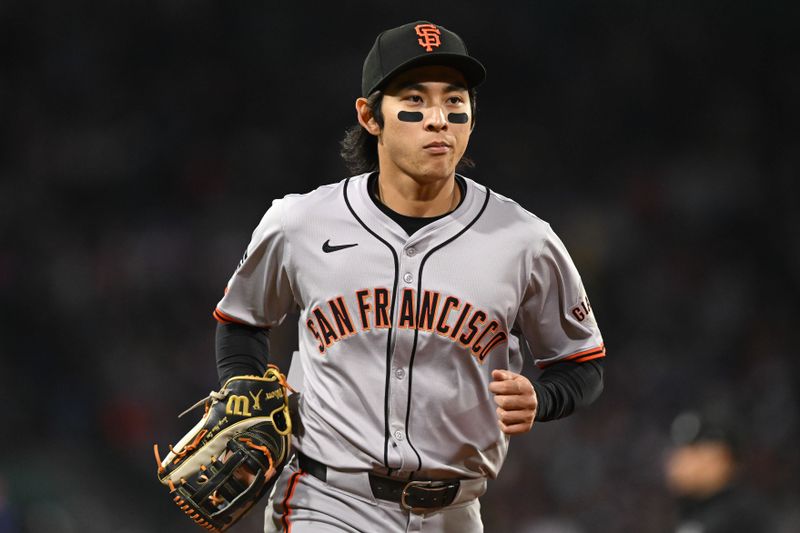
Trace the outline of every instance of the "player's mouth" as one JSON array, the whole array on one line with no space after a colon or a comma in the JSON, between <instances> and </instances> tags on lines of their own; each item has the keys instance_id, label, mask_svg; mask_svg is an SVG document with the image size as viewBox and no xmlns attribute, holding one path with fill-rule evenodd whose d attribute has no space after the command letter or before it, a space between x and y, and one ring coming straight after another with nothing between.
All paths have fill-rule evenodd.
<instances>
[{"instance_id":1,"label":"player's mouth","mask_svg":"<svg viewBox=\"0 0 800 533\"><path fill-rule=\"evenodd\" d=\"M434 141L423 146L423 149L427 152L433 154L443 154L447 153L451 150L451 146L447 143L443 141Z\"/></svg>"}]
</instances>

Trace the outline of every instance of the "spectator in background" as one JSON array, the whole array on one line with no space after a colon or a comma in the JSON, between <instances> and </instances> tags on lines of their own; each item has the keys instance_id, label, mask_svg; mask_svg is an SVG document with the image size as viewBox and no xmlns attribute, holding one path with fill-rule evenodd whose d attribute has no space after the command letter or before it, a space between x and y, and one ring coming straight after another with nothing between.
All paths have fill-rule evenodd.
<instances>
[{"instance_id":1,"label":"spectator in background","mask_svg":"<svg viewBox=\"0 0 800 533\"><path fill-rule=\"evenodd\" d=\"M676 417L672 424L671 433L675 448L671 450L665 463L665 480L669 489L675 495L677 506L674 533L770 533L775 532L774 515L764 498L748 486L745 478L739 468L739 441L730 425L715 421L711 417L694 412L685 412Z\"/></svg>"}]
</instances>

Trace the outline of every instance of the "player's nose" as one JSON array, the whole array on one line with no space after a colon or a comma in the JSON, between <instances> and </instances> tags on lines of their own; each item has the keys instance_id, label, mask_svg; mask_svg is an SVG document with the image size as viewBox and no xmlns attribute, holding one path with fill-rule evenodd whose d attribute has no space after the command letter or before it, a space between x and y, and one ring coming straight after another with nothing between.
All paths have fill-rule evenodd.
<instances>
[{"instance_id":1,"label":"player's nose","mask_svg":"<svg viewBox=\"0 0 800 533\"><path fill-rule=\"evenodd\" d=\"M426 114L425 125L426 130L433 131L439 131L447 128L447 123L444 110L438 106L432 106Z\"/></svg>"}]
</instances>

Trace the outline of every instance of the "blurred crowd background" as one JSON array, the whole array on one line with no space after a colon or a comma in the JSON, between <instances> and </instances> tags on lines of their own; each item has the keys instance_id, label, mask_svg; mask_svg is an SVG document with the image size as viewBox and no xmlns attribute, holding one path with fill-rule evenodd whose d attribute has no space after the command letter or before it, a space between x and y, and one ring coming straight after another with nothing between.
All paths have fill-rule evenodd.
<instances>
[{"instance_id":1,"label":"blurred crowd background","mask_svg":"<svg viewBox=\"0 0 800 533\"><path fill-rule=\"evenodd\" d=\"M605 393L590 409L562 421L537 424L531 433L513 439L507 464L482 501L486 531L515 533L674 532L677 503L664 482L664 461L674 446L669 431L676 415L690 409L722 415L740 438L740 482L756 493L781 532L800 531L800 417L798 410L800 249L798 7L796 2L543 1L496 4L467 0L431 4L347 0L309 5L270 2L189 0L74 2L1 0L0 19L0 369L4 415L0 445L0 533L160 533L198 530L173 505L156 480L152 443L172 443L195 422L175 416L216 386L211 313L261 216L273 198L346 178L337 150L345 129L355 122L353 102L359 95L361 64L379 30L424 18L459 32L489 72L479 92L477 122L469 152L478 165L467 174L549 221L568 246L584 279L608 347ZM273 333L272 348L282 363L293 347L296 315ZM233 531L261 531L261 515L256 511Z\"/></svg>"}]
</instances>

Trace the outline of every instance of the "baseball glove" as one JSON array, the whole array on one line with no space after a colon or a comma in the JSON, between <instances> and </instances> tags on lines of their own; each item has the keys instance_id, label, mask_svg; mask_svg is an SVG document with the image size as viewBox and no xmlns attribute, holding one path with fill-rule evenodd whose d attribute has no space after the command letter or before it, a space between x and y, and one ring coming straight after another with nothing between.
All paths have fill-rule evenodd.
<instances>
[{"instance_id":1,"label":"baseball glove","mask_svg":"<svg viewBox=\"0 0 800 533\"><path fill-rule=\"evenodd\" d=\"M257 501L271 488L288 459L290 448L291 420L289 414L286 378L271 364L263 377L251 376L238 376L229 379L219 392L214 392L181 415L201 405L205 404L205 413L199 423L182 438L161 461L157 445L153 445L158 466L158 477L162 484L168 487L175 503L199 525L211 531L221 532L226 530L248 512Z\"/></svg>"}]
</instances>

